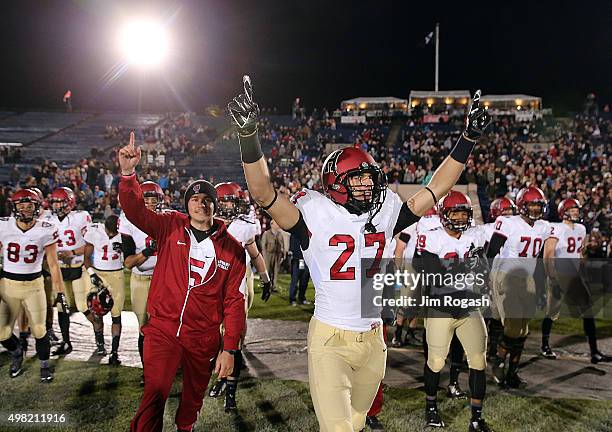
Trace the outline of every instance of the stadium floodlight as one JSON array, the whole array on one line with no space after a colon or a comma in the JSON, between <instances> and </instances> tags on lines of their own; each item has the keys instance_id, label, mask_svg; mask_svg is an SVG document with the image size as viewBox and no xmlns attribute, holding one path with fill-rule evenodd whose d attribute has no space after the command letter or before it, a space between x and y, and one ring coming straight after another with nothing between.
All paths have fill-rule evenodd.
<instances>
[{"instance_id":1,"label":"stadium floodlight","mask_svg":"<svg viewBox=\"0 0 612 432\"><path fill-rule=\"evenodd\" d=\"M121 33L120 43L124 55L128 63L140 67L153 67L161 64L168 52L168 35L163 25L154 21L144 20L139 20L127 23Z\"/></svg>"}]
</instances>

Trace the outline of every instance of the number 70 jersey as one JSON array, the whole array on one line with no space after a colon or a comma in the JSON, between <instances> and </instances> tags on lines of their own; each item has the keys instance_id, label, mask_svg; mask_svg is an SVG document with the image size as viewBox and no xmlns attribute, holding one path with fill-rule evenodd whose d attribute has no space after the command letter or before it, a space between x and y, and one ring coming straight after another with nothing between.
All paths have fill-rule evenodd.
<instances>
[{"instance_id":1,"label":"number 70 jersey","mask_svg":"<svg viewBox=\"0 0 612 432\"><path fill-rule=\"evenodd\" d=\"M394 229L403 203L393 191L387 190L385 200L380 211L374 218L372 222L376 228L375 232L368 232L364 229L368 219L368 214L354 215L319 192L304 189L293 196L292 201L301 212L309 232L310 238L309 245L303 254L316 290L314 318L332 326L351 331L366 331L381 323L381 318L362 318L362 285L362 278L371 278L377 273L381 272L381 258L390 256ZM362 259L370 259L368 268L362 268Z\"/></svg>"}]
</instances>

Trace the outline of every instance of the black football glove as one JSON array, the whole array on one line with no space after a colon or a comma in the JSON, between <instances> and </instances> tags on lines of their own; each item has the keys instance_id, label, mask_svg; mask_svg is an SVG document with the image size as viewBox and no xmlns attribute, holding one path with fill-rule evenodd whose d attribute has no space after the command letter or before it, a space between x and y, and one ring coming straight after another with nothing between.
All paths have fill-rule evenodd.
<instances>
[{"instance_id":1,"label":"black football glove","mask_svg":"<svg viewBox=\"0 0 612 432\"><path fill-rule=\"evenodd\" d=\"M59 292L53 305L60 304L63 310L63 312L69 314L70 312L70 308L66 299L65 293Z\"/></svg>"},{"instance_id":2,"label":"black football glove","mask_svg":"<svg viewBox=\"0 0 612 432\"><path fill-rule=\"evenodd\" d=\"M466 119L466 126L463 134L469 139L476 142L483 134L488 125L491 123L491 118L486 109L480 106L481 90L477 90L473 97Z\"/></svg>"},{"instance_id":3,"label":"black football glove","mask_svg":"<svg viewBox=\"0 0 612 432\"><path fill-rule=\"evenodd\" d=\"M154 254L156 250L156 241L152 239L148 247L144 249L143 249L141 253L147 258L153 255L155 255Z\"/></svg>"},{"instance_id":4,"label":"black football glove","mask_svg":"<svg viewBox=\"0 0 612 432\"><path fill-rule=\"evenodd\" d=\"M90 279L93 286L99 291L105 288L105 286L103 280L96 274L94 273L90 275Z\"/></svg>"},{"instance_id":5,"label":"black football glove","mask_svg":"<svg viewBox=\"0 0 612 432\"><path fill-rule=\"evenodd\" d=\"M113 241L112 246L113 251L120 253L122 252L122 243L118 242L114 242Z\"/></svg>"},{"instance_id":6,"label":"black football glove","mask_svg":"<svg viewBox=\"0 0 612 432\"><path fill-rule=\"evenodd\" d=\"M272 285L270 281L266 282L262 282L262 294L261 298L264 302L268 301L271 295L272 289Z\"/></svg>"},{"instance_id":7,"label":"black football glove","mask_svg":"<svg viewBox=\"0 0 612 432\"><path fill-rule=\"evenodd\" d=\"M229 103L227 107L229 112L241 135L250 135L257 130L257 123L260 112L258 105L253 99L253 90L250 78L247 74L243 78L244 93L237 96Z\"/></svg>"}]
</instances>

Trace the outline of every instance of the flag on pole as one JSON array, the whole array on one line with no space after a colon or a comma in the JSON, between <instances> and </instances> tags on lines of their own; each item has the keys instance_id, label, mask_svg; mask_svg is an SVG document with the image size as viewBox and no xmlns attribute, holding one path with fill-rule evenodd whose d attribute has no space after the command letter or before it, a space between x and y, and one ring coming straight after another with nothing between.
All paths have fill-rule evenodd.
<instances>
[{"instance_id":1,"label":"flag on pole","mask_svg":"<svg viewBox=\"0 0 612 432\"><path fill-rule=\"evenodd\" d=\"M430 33L426 35L425 40L425 45L427 45L433 40L434 36L434 32L432 30Z\"/></svg>"}]
</instances>

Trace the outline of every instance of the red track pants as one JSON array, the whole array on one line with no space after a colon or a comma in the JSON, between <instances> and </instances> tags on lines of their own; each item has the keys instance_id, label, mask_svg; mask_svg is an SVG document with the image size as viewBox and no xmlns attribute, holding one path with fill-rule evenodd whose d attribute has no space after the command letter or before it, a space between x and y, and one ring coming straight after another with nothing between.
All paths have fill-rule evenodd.
<instances>
[{"instance_id":1,"label":"red track pants","mask_svg":"<svg viewBox=\"0 0 612 432\"><path fill-rule=\"evenodd\" d=\"M183 381L182 395L175 419L177 427L188 430L197 420L198 414L201 408L210 377L213 370L220 343L220 336L219 331L196 335L183 328L180 339L172 332L150 324L143 328L144 336L144 370L145 382L144 393L138 410L131 422L130 431L135 432L153 432L162 431L163 427L164 408L178 367L182 365Z\"/></svg>"}]
</instances>

